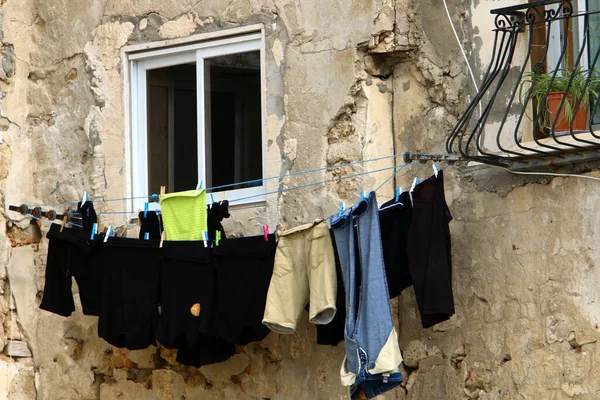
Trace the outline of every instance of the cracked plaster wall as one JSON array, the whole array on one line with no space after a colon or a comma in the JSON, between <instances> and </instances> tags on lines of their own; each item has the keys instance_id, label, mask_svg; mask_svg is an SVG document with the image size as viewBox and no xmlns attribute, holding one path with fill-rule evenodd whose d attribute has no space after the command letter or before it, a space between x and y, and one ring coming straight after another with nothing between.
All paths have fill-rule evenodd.
<instances>
[{"instance_id":1,"label":"cracked plaster wall","mask_svg":"<svg viewBox=\"0 0 600 400\"><path fill-rule=\"evenodd\" d=\"M0 146L0 197L6 210L9 204L76 200L86 188L94 199L126 196L126 127L121 49L124 45L174 38L261 22L266 31L267 84L266 147L267 176L406 151L442 152L444 139L460 114L470 90L462 60L439 0L300 1L240 0L161 1L153 0L106 0L80 1L2 0L1 5L0 131L5 141ZM495 171L454 167L447 169L447 199L455 218L452 224L456 317L432 329L422 330L411 289L394 302L408 384L381 397L389 399L525 399L600 398L597 295L600 284L595 268L597 260L597 183L572 179L526 180ZM345 398L338 376L344 349L315 345L315 332L304 315L297 333L289 336L269 335L264 341L246 346L227 362L198 369L176 364L174 352L157 347L135 352L112 348L96 336L96 319L77 312L67 319L38 310L47 248L46 229L6 211L0 215L0 267L0 348L10 339L26 341L34 357L13 360L0 354L0 399L184 399L235 398L322 399ZM262 223L295 225L335 211L340 200L355 201L361 189L375 188L392 173L382 172L354 180L338 181L269 197L264 206L235 210L225 229L239 235L259 234ZM450 10L478 71L484 68L488 25L485 18L489 2L449 1ZM269 182L271 190L392 166L391 159ZM430 175L430 165L402 171L396 182L408 187L413 177ZM134 228L118 217L103 220L134 232ZM393 191L393 181L383 186L378 195L387 199ZM122 203L98 204L99 210L122 210Z\"/></svg>"}]
</instances>

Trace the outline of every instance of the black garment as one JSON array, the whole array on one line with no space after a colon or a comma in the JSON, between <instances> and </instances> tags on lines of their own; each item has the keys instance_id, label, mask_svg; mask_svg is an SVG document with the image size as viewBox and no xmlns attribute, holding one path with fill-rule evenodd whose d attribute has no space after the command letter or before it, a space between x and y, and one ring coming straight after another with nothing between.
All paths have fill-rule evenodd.
<instances>
[{"instance_id":1,"label":"black garment","mask_svg":"<svg viewBox=\"0 0 600 400\"><path fill-rule=\"evenodd\" d=\"M276 246L275 235L271 234L266 242L263 235L259 236L230 239L213 248L213 261L217 275L217 295L218 313L215 322L215 332L217 336L231 343L243 345L264 339L270 331L262 322L265 308L268 289L273 272L275 250Z\"/></svg>"},{"instance_id":2,"label":"black garment","mask_svg":"<svg viewBox=\"0 0 600 400\"><path fill-rule=\"evenodd\" d=\"M437 177L433 176L425 180L416 186L412 194L413 202L413 213L408 237L407 250L410 272L414 285L416 298L421 317L423 327L427 328L446 320L454 313L454 306L452 290L451 244L449 226L452 216L445 201L444 190L443 171L440 171Z\"/></svg>"},{"instance_id":3,"label":"black garment","mask_svg":"<svg viewBox=\"0 0 600 400\"><path fill-rule=\"evenodd\" d=\"M183 344L177 351L176 361L182 364L193 366L197 368L202 366L221 362L226 360L237 353L234 345L222 339L210 335L202 334L198 334L194 345Z\"/></svg>"},{"instance_id":4,"label":"black garment","mask_svg":"<svg viewBox=\"0 0 600 400\"><path fill-rule=\"evenodd\" d=\"M202 241L165 241L161 250L160 260L161 264L161 315L157 330L157 339L164 346L168 348L179 348L185 345L194 346L199 333L212 334L214 325L214 318L216 313L215 272L211 262L210 248L204 248ZM195 316L192 312L193 305L197 305L200 315Z\"/></svg>"},{"instance_id":5,"label":"black garment","mask_svg":"<svg viewBox=\"0 0 600 400\"><path fill-rule=\"evenodd\" d=\"M111 237L103 244L104 252L104 271L102 304L98 328L98 335L109 343L117 347L125 347L131 350L142 349L155 344L155 332L159 316L158 308L160 276L159 247L158 241Z\"/></svg>"},{"instance_id":6,"label":"black garment","mask_svg":"<svg viewBox=\"0 0 600 400\"><path fill-rule=\"evenodd\" d=\"M65 228L60 232L61 225L52 224L47 235L49 241L45 279L44 292L40 308L64 316L69 316L75 310L72 292L72 277L75 277L79 289L79 293L84 315L99 315L101 299L102 267L101 261L102 259L101 238L99 237L92 241L80 230Z\"/></svg>"},{"instance_id":7,"label":"black garment","mask_svg":"<svg viewBox=\"0 0 600 400\"><path fill-rule=\"evenodd\" d=\"M230 217L230 214L228 210L228 206L229 202L226 200L219 202L215 202L208 206L207 207L207 226L208 230L209 240L214 241L216 237L216 231L221 231L221 240L225 240L226 238L224 229L221 223L223 219Z\"/></svg>"},{"instance_id":8,"label":"black garment","mask_svg":"<svg viewBox=\"0 0 600 400\"><path fill-rule=\"evenodd\" d=\"M405 289L413 284L409 269L407 251L408 236L412 215L412 208L410 200L410 196L408 192L403 192L400 196L397 204L394 199L384 203L380 208L379 216L382 245L388 288L390 298L395 298Z\"/></svg>"},{"instance_id":9,"label":"black garment","mask_svg":"<svg viewBox=\"0 0 600 400\"><path fill-rule=\"evenodd\" d=\"M144 218L144 213L143 211L138 214L138 219L140 222L140 226L139 239L145 239L145 235L147 232L149 236L148 239L151 240L160 240L163 229L162 224L162 219L161 214L155 211L148 211L146 216Z\"/></svg>"},{"instance_id":10,"label":"black garment","mask_svg":"<svg viewBox=\"0 0 600 400\"><path fill-rule=\"evenodd\" d=\"M91 235L92 229L94 223L97 223L97 215L91 201L87 201L83 204L80 202L78 203L76 212L81 214L81 228L88 239Z\"/></svg>"},{"instance_id":11,"label":"black garment","mask_svg":"<svg viewBox=\"0 0 600 400\"><path fill-rule=\"evenodd\" d=\"M336 313L331 321L325 325L316 325L317 335L317 343L321 345L328 345L337 346L344 338L344 332L346 316L345 292L343 284L341 266L337 250L334 234L332 229L330 229L330 233L332 241L334 252L336 269L337 281Z\"/></svg>"}]
</instances>

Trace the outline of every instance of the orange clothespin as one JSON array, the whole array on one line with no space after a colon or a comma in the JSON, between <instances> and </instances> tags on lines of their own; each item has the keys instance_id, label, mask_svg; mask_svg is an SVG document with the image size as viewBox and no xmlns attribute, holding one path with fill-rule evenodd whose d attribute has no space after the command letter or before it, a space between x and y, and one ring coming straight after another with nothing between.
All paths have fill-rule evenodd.
<instances>
[{"instance_id":1,"label":"orange clothespin","mask_svg":"<svg viewBox=\"0 0 600 400\"><path fill-rule=\"evenodd\" d=\"M68 217L66 211L65 214L63 216L62 222L60 230L60 232L63 232L63 230L67 222Z\"/></svg>"}]
</instances>

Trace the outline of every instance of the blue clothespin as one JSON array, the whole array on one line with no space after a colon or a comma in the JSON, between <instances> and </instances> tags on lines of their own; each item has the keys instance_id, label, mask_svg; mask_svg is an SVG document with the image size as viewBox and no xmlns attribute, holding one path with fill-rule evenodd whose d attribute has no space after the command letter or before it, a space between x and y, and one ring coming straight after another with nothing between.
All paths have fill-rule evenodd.
<instances>
[{"instance_id":1,"label":"blue clothespin","mask_svg":"<svg viewBox=\"0 0 600 400\"><path fill-rule=\"evenodd\" d=\"M402 192L402 187L400 186L398 186L396 190L395 198L395 202L399 202L399 199Z\"/></svg>"},{"instance_id":2,"label":"blue clothespin","mask_svg":"<svg viewBox=\"0 0 600 400\"><path fill-rule=\"evenodd\" d=\"M98 224L94 222L91 233L90 240L94 240L96 234L98 230Z\"/></svg>"},{"instance_id":3,"label":"blue clothespin","mask_svg":"<svg viewBox=\"0 0 600 400\"><path fill-rule=\"evenodd\" d=\"M83 205L83 204L89 200L89 196L87 191L84 191L82 198L81 204Z\"/></svg>"},{"instance_id":4,"label":"blue clothespin","mask_svg":"<svg viewBox=\"0 0 600 400\"><path fill-rule=\"evenodd\" d=\"M212 193L210 194L211 202L211 203L215 203L214 197Z\"/></svg>"},{"instance_id":5,"label":"blue clothespin","mask_svg":"<svg viewBox=\"0 0 600 400\"><path fill-rule=\"evenodd\" d=\"M144 235L144 240L149 240L149 232L145 232Z\"/></svg>"},{"instance_id":6,"label":"blue clothespin","mask_svg":"<svg viewBox=\"0 0 600 400\"><path fill-rule=\"evenodd\" d=\"M157 194L153 194L148 197L154 202L159 203L160 201L159 197Z\"/></svg>"},{"instance_id":7,"label":"blue clothespin","mask_svg":"<svg viewBox=\"0 0 600 400\"><path fill-rule=\"evenodd\" d=\"M436 177L437 177L439 172L439 169L436 163L433 164L433 168L435 176Z\"/></svg>"},{"instance_id":8,"label":"blue clothespin","mask_svg":"<svg viewBox=\"0 0 600 400\"><path fill-rule=\"evenodd\" d=\"M208 246L208 235L207 231L202 231L203 240L204 244L204 247L207 248Z\"/></svg>"},{"instance_id":9,"label":"blue clothespin","mask_svg":"<svg viewBox=\"0 0 600 400\"><path fill-rule=\"evenodd\" d=\"M144 218L147 218L147 215L149 207L149 203L147 202L145 202L144 209Z\"/></svg>"},{"instance_id":10,"label":"blue clothespin","mask_svg":"<svg viewBox=\"0 0 600 400\"><path fill-rule=\"evenodd\" d=\"M345 204L344 201L341 201L339 207L339 211L338 216L341 216L345 208Z\"/></svg>"},{"instance_id":11,"label":"blue clothespin","mask_svg":"<svg viewBox=\"0 0 600 400\"><path fill-rule=\"evenodd\" d=\"M360 198L361 201L365 199L366 195L366 193L363 189L363 191L361 191Z\"/></svg>"}]
</instances>

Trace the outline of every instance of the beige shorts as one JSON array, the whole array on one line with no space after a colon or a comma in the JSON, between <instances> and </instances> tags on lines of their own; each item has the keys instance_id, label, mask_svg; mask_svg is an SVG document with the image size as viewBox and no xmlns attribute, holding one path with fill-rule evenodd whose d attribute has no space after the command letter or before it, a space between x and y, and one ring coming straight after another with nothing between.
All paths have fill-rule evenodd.
<instances>
[{"instance_id":1,"label":"beige shorts","mask_svg":"<svg viewBox=\"0 0 600 400\"><path fill-rule=\"evenodd\" d=\"M281 232L276 251L273 274L268 291L263 323L275 332L288 334L293 333L307 303L310 303L309 312L309 321L315 324L328 324L333 318L336 312L335 304L337 292L337 285L334 252L328 225L324 220L320 219L313 223L307 224Z\"/></svg>"}]
</instances>

